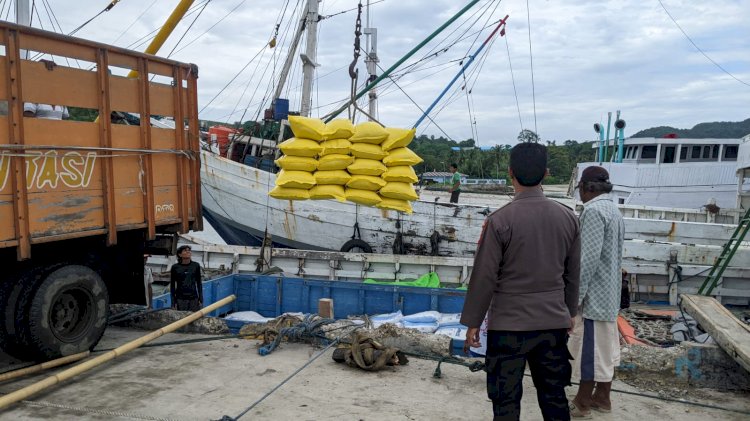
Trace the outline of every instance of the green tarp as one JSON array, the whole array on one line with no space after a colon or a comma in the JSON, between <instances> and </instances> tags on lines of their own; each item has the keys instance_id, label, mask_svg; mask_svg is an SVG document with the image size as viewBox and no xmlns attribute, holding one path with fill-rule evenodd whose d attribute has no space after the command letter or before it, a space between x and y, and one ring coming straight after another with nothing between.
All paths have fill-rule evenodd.
<instances>
[{"instance_id":1,"label":"green tarp","mask_svg":"<svg viewBox=\"0 0 750 421\"><path fill-rule=\"evenodd\" d=\"M439 278L436 272L432 272L422 276L415 280L410 281L406 280L391 282L393 281L378 281L371 279L367 279L363 282L367 284L388 285L409 286L416 287L437 288L441 287Z\"/></svg>"}]
</instances>

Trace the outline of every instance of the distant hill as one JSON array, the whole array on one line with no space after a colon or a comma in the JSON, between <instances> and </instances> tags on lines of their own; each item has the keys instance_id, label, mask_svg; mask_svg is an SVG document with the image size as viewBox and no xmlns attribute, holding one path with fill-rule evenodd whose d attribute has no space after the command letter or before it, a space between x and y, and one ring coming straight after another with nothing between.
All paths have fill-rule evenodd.
<instances>
[{"instance_id":1,"label":"distant hill","mask_svg":"<svg viewBox=\"0 0 750 421\"><path fill-rule=\"evenodd\" d=\"M740 138L750 134L750 118L740 122L715 122L701 123L696 125L691 129L679 129L667 126L654 127L637 132L631 137L653 137L660 138L667 134L674 133L680 138Z\"/></svg>"}]
</instances>

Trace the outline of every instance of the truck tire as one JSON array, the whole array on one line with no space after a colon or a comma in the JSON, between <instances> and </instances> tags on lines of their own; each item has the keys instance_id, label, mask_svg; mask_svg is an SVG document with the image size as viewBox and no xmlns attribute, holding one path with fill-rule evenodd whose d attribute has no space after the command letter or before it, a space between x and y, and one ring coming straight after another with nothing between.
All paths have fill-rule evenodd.
<instances>
[{"instance_id":1,"label":"truck tire","mask_svg":"<svg viewBox=\"0 0 750 421\"><path fill-rule=\"evenodd\" d=\"M19 283L20 276L14 276L9 279L0 282L0 321L0 335L2 339L0 346L5 352L13 356L17 357L24 354L24 348L20 346L20 339L15 330L15 322L18 297L20 292Z\"/></svg>"},{"instance_id":2,"label":"truck tire","mask_svg":"<svg viewBox=\"0 0 750 421\"><path fill-rule=\"evenodd\" d=\"M45 274L49 273L60 267L60 263L55 265L36 267L19 271L0 286L0 305L3 310L2 315L2 334L6 339L2 346L7 353L17 358L24 360L28 359L28 311L33 293L41 282Z\"/></svg>"},{"instance_id":3,"label":"truck tire","mask_svg":"<svg viewBox=\"0 0 750 421\"><path fill-rule=\"evenodd\" d=\"M28 312L28 326L29 352L42 359L50 359L82 352L93 348L101 338L107 325L108 309L108 292L105 284L97 273L88 267L77 265L68 265L54 271L48 275L35 291Z\"/></svg>"},{"instance_id":4,"label":"truck tire","mask_svg":"<svg viewBox=\"0 0 750 421\"><path fill-rule=\"evenodd\" d=\"M372 253L372 249L370 245L364 241L360 239L350 239L341 246L340 252L358 252L356 249L359 249L359 252L363 253Z\"/></svg>"}]
</instances>

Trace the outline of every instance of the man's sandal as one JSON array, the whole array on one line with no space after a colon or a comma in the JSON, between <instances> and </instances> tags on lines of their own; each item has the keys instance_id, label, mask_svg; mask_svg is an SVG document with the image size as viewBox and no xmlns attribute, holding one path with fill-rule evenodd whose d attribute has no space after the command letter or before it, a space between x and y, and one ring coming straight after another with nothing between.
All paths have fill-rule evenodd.
<instances>
[{"instance_id":1,"label":"man's sandal","mask_svg":"<svg viewBox=\"0 0 750 421\"><path fill-rule=\"evenodd\" d=\"M593 417L590 410L583 410L576 405L573 401L569 401L569 408L571 418L586 419L592 419Z\"/></svg>"},{"instance_id":2,"label":"man's sandal","mask_svg":"<svg viewBox=\"0 0 750 421\"><path fill-rule=\"evenodd\" d=\"M596 411L604 413L611 413L612 411L610 406L610 408L606 408L602 406L601 406L595 402L594 401L591 405L591 408Z\"/></svg>"}]
</instances>

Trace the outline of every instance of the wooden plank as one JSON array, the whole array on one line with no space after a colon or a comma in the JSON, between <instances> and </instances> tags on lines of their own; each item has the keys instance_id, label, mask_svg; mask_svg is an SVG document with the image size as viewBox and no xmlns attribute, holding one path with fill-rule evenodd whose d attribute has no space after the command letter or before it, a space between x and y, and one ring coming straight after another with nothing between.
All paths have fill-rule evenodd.
<instances>
[{"instance_id":1,"label":"wooden plank","mask_svg":"<svg viewBox=\"0 0 750 421\"><path fill-rule=\"evenodd\" d=\"M154 82L149 82L149 86L150 94L149 98L151 111L152 115L175 117L175 95L173 91L180 91L172 86ZM176 127L180 126L176 117L175 120ZM152 70L150 66L148 70Z\"/></svg>"},{"instance_id":2,"label":"wooden plank","mask_svg":"<svg viewBox=\"0 0 750 421\"><path fill-rule=\"evenodd\" d=\"M679 243L723 246L731 237L737 225L723 224L712 224L692 222L682 222L646 219L623 218L626 230L625 239L636 239L646 241L655 241Z\"/></svg>"},{"instance_id":3,"label":"wooden plank","mask_svg":"<svg viewBox=\"0 0 750 421\"><path fill-rule=\"evenodd\" d=\"M190 150L200 150L200 129L198 119L198 108L197 85L198 71L197 66L192 66L186 76L187 80L187 103L186 101L188 124L188 145ZM191 207L191 215L194 221L192 229L199 231L203 229L203 219L201 201L200 172L201 167L200 158L200 154L196 154L194 158L191 162L191 168L190 181L193 193Z\"/></svg>"},{"instance_id":4,"label":"wooden plank","mask_svg":"<svg viewBox=\"0 0 750 421\"><path fill-rule=\"evenodd\" d=\"M22 60L21 70L23 74L23 98L25 102L71 106L92 109L98 108L99 104L97 81L97 72L72 68L61 65L56 65L49 69L45 66L45 63Z\"/></svg>"},{"instance_id":5,"label":"wooden plank","mask_svg":"<svg viewBox=\"0 0 750 421\"><path fill-rule=\"evenodd\" d=\"M105 116L99 119L99 134L100 146L104 148L112 148L112 142L111 119L107 117L111 115L109 90L110 86L109 82L108 63L108 57L106 49L101 49L97 51L98 85L99 93L98 97L99 101L98 105L100 116ZM105 227L108 231L107 236L107 245L115 245L117 242L117 230L116 226L117 222L116 213L114 173L114 167L111 156L102 160L102 177L103 191L104 221Z\"/></svg>"},{"instance_id":6,"label":"wooden plank","mask_svg":"<svg viewBox=\"0 0 750 421\"><path fill-rule=\"evenodd\" d=\"M24 145L25 136L23 125L24 121L23 114L21 64L18 33L11 30L5 30L6 61L10 76L6 82L10 98L8 102L9 111L8 116L9 138L14 145ZM28 195L26 184L26 164L24 158L16 155L10 163L11 182L15 190L13 196L15 235L18 242L17 251L17 260L23 260L31 258L31 246L30 237Z\"/></svg>"},{"instance_id":7,"label":"wooden plank","mask_svg":"<svg viewBox=\"0 0 750 421\"><path fill-rule=\"evenodd\" d=\"M174 71L173 78L175 85L173 89L175 130L174 128L175 144L179 150L186 150L186 142L184 118L182 104L186 100L183 95L183 89L181 89L182 73L182 69L178 67L174 67ZM175 155L178 167L178 201L179 215L181 219L181 232L189 232L188 192L187 167L188 163L186 158L181 155Z\"/></svg>"},{"instance_id":8,"label":"wooden plank","mask_svg":"<svg viewBox=\"0 0 750 421\"><path fill-rule=\"evenodd\" d=\"M154 189L153 158L151 154L144 157L144 176L142 181L145 186L144 215L148 224L148 232L147 237L150 241L156 237L155 217L155 206ZM148 62L144 59L138 59L139 69L138 88L139 100L139 112L141 116L150 116L150 110L148 78L141 75L148 75ZM145 149L152 149L151 129L150 124L145 124L145 120L140 126L140 133L141 147Z\"/></svg>"},{"instance_id":9,"label":"wooden plank","mask_svg":"<svg viewBox=\"0 0 750 421\"><path fill-rule=\"evenodd\" d=\"M135 113L142 115L150 115L148 114L143 114L140 104L139 99L140 88L139 83L142 81L138 78L129 78L118 76L110 76L111 102L111 107L112 111L117 111Z\"/></svg>"},{"instance_id":10,"label":"wooden plank","mask_svg":"<svg viewBox=\"0 0 750 421\"><path fill-rule=\"evenodd\" d=\"M8 81L9 79L8 60L0 60L0 80L4 81ZM8 83L0 83L0 99L5 100L9 100L9 92L10 92ZM7 47L7 43L3 42L3 44ZM7 57L7 51L6 54Z\"/></svg>"},{"instance_id":11,"label":"wooden plank","mask_svg":"<svg viewBox=\"0 0 750 421\"><path fill-rule=\"evenodd\" d=\"M739 320L728 310L713 298L695 295L682 295L682 306L686 312L696 319L702 328L711 335L724 351L750 373L750 327Z\"/></svg>"},{"instance_id":12,"label":"wooden plank","mask_svg":"<svg viewBox=\"0 0 750 421\"><path fill-rule=\"evenodd\" d=\"M64 38L57 36L49 36L53 34L44 32L40 33L30 33L30 31L21 28L20 45L22 49L38 52L48 53L52 55L78 59L90 62L96 62L96 49L87 46L77 45Z\"/></svg>"}]
</instances>

